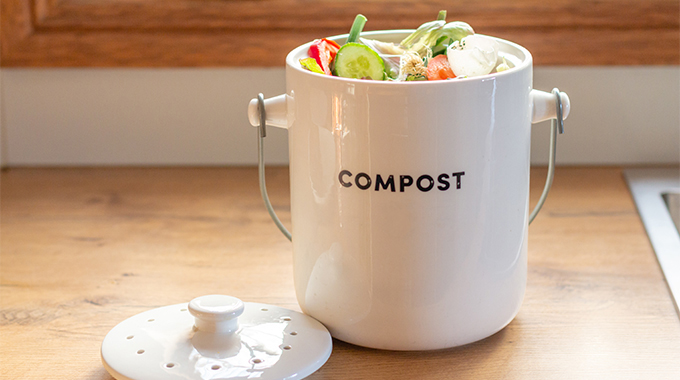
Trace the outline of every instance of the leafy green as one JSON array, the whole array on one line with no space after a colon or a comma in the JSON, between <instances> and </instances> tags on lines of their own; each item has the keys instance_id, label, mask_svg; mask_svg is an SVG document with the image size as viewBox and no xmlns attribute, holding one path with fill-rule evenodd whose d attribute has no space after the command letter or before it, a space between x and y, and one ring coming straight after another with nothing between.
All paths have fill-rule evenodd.
<instances>
[{"instance_id":1,"label":"leafy green","mask_svg":"<svg viewBox=\"0 0 680 380\"><path fill-rule=\"evenodd\" d=\"M310 71L321 74L325 74L323 70L314 58L305 58L299 60L301 66Z\"/></svg>"},{"instance_id":2,"label":"leafy green","mask_svg":"<svg viewBox=\"0 0 680 380\"><path fill-rule=\"evenodd\" d=\"M474 34L474 31L470 25L461 21L456 21L445 24L436 34L438 36L435 43L431 47L433 55L434 56L445 53L449 45L456 41L460 41L464 37Z\"/></svg>"},{"instance_id":3,"label":"leafy green","mask_svg":"<svg viewBox=\"0 0 680 380\"><path fill-rule=\"evenodd\" d=\"M431 39L434 32L442 28L445 24L445 20L437 20L429 22L423 24L414 32L401 41L400 45L406 49L411 49L418 43Z\"/></svg>"},{"instance_id":4,"label":"leafy green","mask_svg":"<svg viewBox=\"0 0 680 380\"><path fill-rule=\"evenodd\" d=\"M462 38L468 35L474 34L474 31L470 25L464 22L457 21L446 23L445 19L446 15L446 11L440 11L437 20L428 22L423 24L414 32L401 41L401 46L406 49L418 52L422 56L428 56L427 51L429 48L432 52L432 57L446 52L447 47L455 41L459 41Z\"/></svg>"}]
</instances>

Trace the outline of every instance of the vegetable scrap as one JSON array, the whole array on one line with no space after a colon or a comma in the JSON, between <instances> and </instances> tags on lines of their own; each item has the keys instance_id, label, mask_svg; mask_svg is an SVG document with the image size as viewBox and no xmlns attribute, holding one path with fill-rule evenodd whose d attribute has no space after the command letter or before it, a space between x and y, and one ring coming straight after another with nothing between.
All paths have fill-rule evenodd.
<instances>
[{"instance_id":1,"label":"vegetable scrap","mask_svg":"<svg viewBox=\"0 0 680 380\"><path fill-rule=\"evenodd\" d=\"M299 59L303 68L318 74L369 80L400 81L425 81L458 79L485 75L496 72L501 72L512 68L504 58L499 62L499 44L493 39L477 35L469 24L461 21L446 22L447 11L443 10L438 13L437 19L423 24L398 44L371 39L362 38L361 33L367 21L366 17L360 14L356 16L345 43L341 46L337 42L325 38L313 40L308 51L308 58Z\"/></svg>"},{"instance_id":2,"label":"vegetable scrap","mask_svg":"<svg viewBox=\"0 0 680 380\"><path fill-rule=\"evenodd\" d=\"M334 41L323 38L319 40L315 40L311 45L308 52L309 57L313 58L325 74L331 75L331 65L337 54L340 48L340 46Z\"/></svg>"}]
</instances>

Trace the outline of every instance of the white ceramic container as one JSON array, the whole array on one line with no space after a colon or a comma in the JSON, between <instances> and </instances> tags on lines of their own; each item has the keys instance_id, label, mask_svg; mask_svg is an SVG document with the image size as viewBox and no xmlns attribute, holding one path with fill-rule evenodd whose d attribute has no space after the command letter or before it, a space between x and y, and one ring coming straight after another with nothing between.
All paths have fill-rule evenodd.
<instances>
[{"instance_id":1,"label":"white ceramic container","mask_svg":"<svg viewBox=\"0 0 680 380\"><path fill-rule=\"evenodd\" d=\"M474 78L424 82L390 82L347 79L316 74L302 69L297 61L306 56L309 45L299 46L286 57L286 94L266 100L267 124L289 129L292 236L296 295L303 311L322 322L335 338L361 346L395 350L424 350L459 346L490 336L508 324L518 312L524 295L527 271L530 141L531 123L555 117L555 95L532 89L532 57L528 51L517 44L498 39L501 54L513 68L507 71ZM412 31L363 32L362 37L398 42ZM252 125L258 125L257 102L248 109ZM561 97L565 118L569 111L569 98L562 92Z\"/></svg>"}]
</instances>

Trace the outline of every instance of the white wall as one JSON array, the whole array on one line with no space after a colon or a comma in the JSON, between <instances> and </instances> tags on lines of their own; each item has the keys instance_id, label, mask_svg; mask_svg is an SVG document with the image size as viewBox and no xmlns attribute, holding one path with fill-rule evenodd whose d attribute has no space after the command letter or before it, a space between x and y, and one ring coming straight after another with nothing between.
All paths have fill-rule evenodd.
<instances>
[{"instance_id":1,"label":"white wall","mask_svg":"<svg viewBox=\"0 0 680 380\"><path fill-rule=\"evenodd\" d=\"M2 164L10 166L43 165L247 165L256 163L256 131L247 122L246 109L248 101L260 92L272 97L285 91L284 69L221 69L3 69L0 73L1 98L0 152ZM549 91L555 86L568 93L572 102L572 112L558 141L558 164L651 164L680 162L680 69L676 67L537 67L534 72L534 88ZM287 137L285 131L270 128L266 142L267 162L274 164L287 163ZM547 162L549 123L534 125L532 162L539 165Z\"/></svg>"}]
</instances>

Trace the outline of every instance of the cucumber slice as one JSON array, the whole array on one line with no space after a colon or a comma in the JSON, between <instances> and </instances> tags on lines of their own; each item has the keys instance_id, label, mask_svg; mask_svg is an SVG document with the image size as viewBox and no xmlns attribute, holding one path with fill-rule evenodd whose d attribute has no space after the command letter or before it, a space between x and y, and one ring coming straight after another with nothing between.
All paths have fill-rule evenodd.
<instances>
[{"instance_id":1,"label":"cucumber slice","mask_svg":"<svg viewBox=\"0 0 680 380\"><path fill-rule=\"evenodd\" d=\"M347 43L340 48L335 59L335 69L336 75L341 77L363 79L383 80L385 75L384 72L385 66L382 58L377 53L367 46L359 43Z\"/></svg>"}]
</instances>

